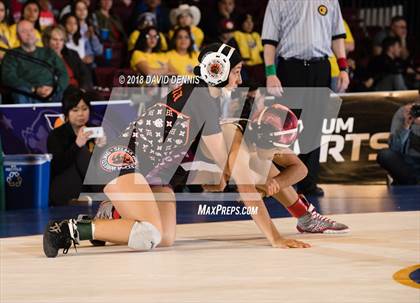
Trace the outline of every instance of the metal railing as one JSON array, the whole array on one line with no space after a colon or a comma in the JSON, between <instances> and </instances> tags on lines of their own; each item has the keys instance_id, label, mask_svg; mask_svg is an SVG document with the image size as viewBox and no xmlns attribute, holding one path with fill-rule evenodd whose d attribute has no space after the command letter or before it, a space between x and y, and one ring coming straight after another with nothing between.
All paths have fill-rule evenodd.
<instances>
[{"instance_id":1,"label":"metal railing","mask_svg":"<svg viewBox=\"0 0 420 303\"><path fill-rule=\"evenodd\" d=\"M355 101L367 99L372 100L391 100L403 103L409 102L413 101L420 96L418 90L406 90L402 91L389 91L367 92L362 92L348 93L336 94L345 101L349 100L350 101Z\"/></svg>"}]
</instances>

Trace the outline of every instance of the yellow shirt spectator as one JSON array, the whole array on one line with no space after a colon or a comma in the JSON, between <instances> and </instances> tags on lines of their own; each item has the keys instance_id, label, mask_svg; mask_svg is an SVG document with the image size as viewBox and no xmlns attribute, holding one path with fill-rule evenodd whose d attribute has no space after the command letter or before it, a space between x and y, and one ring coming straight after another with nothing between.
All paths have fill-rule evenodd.
<instances>
[{"instance_id":1,"label":"yellow shirt spectator","mask_svg":"<svg viewBox=\"0 0 420 303\"><path fill-rule=\"evenodd\" d=\"M188 54L182 55L175 51L177 50L172 50L166 53L169 65L175 71L177 75L189 76L193 76L194 75L193 70L195 66L199 64L198 59L199 52L193 52L191 56Z\"/></svg>"},{"instance_id":2,"label":"yellow shirt spectator","mask_svg":"<svg viewBox=\"0 0 420 303\"><path fill-rule=\"evenodd\" d=\"M12 48L12 47L15 43L14 39L15 39L11 33L10 27L8 24L4 23L0 23L0 47L8 49ZM0 60L3 56L4 54L5 53L0 51Z\"/></svg>"},{"instance_id":3,"label":"yellow shirt spectator","mask_svg":"<svg viewBox=\"0 0 420 303\"><path fill-rule=\"evenodd\" d=\"M11 31L11 26L5 23L0 23L0 46L6 48L12 48L10 47L14 44L13 37Z\"/></svg>"},{"instance_id":4,"label":"yellow shirt spectator","mask_svg":"<svg viewBox=\"0 0 420 303\"><path fill-rule=\"evenodd\" d=\"M141 62L147 62L150 68L161 68L166 64L168 64L168 58L166 54L167 53L150 53L137 50L133 52L130 63L131 68L135 71L137 71L136 65Z\"/></svg>"},{"instance_id":5,"label":"yellow shirt spectator","mask_svg":"<svg viewBox=\"0 0 420 303\"><path fill-rule=\"evenodd\" d=\"M195 47L196 45L195 50L199 50L201 47L202 43L204 39L204 34L202 30L196 26L192 26L190 27L192 36L194 41ZM170 30L169 33L169 39L172 39L174 32L174 30Z\"/></svg>"},{"instance_id":6,"label":"yellow shirt spectator","mask_svg":"<svg viewBox=\"0 0 420 303\"><path fill-rule=\"evenodd\" d=\"M134 30L129 37L128 42L128 51L130 51L134 50L136 43L140 35L140 31L138 30ZM163 33L159 33L161 44L161 49L162 51L166 51L168 48L167 42L165 36L164 37Z\"/></svg>"},{"instance_id":7,"label":"yellow shirt spectator","mask_svg":"<svg viewBox=\"0 0 420 303\"><path fill-rule=\"evenodd\" d=\"M10 26L11 38L12 42L13 40L12 48L20 47L20 42L18 38L17 37L17 32L16 30L17 26L18 25L14 24ZM37 41L36 46L39 47L43 47L42 39L41 34L36 28L35 30L35 34Z\"/></svg>"},{"instance_id":8,"label":"yellow shirt spectator","mask_svg":"<svg viewBox=\"0 0 420 303\"><path fill-rule=\"evenodd\" d=\"M240 31L235 31L233 36L238 45L241 55L244 59L246 65L251 66L262 64L263 60L261 56L261 52L263 52L263 48L261 39L260 35L256 32L248 33Z\"/></svg>"},{"instance_id":9,"label":"yellow shirt spectator","mask_svg":"<svg viewBox=\"0 0 420 303\"><path fill-rule=\"evenodd\" d=\"M338 76L340 72L335 55L334 57L330 57L329 59L331 67L331 77L333 78L338 77ZM354 43L354 39L349 27L346 21L342 20L344 21L344 24L346 35L345 43Z\"/></svg>"}]
</instances>

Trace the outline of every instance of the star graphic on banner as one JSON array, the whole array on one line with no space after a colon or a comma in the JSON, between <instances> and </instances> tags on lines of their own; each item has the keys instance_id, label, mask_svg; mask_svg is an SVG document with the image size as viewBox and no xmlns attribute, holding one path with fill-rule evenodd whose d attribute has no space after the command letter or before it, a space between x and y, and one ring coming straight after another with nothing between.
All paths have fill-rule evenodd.
<instances>
[{"instance_id":1,"label":"star graphic on banner","mask_svg":"<svg viewBox=\"0 0 420 303\"><path fill-rule=\"evenodd\" d=\"M7 118L6 116L2 115L0 119L0 124L1 124L7 129L13 129L12 122L12 120Z\"/></svg>"}]
</instances>

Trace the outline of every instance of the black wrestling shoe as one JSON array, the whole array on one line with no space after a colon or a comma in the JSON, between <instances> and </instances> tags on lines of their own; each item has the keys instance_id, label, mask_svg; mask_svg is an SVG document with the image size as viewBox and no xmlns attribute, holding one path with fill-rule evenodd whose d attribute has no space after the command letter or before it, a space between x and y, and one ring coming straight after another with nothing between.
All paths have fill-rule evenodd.
<instances>
[{"instance_id":1,"label":"black wrestling shoe","mask_svg":"<svg viewBox=\"0 0 420 303\"><path fill-rule=\"evenodd\" d=\"M43 249L46 256L50 258L54 258L58 255L58 251L62 248L65 255L73 244L76 249L76 244L79 244L79 236L76 225L76 221L72 219L69 220L57 221L50 221L47 225L43 237Z\"/></svg>"}]
</instances>

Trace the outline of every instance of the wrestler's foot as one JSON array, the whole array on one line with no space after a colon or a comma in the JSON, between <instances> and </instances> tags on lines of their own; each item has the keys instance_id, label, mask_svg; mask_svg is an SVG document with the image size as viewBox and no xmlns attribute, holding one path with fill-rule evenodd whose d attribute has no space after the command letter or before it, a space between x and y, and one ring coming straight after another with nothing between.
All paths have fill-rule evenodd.
<instances>
[{"instance_id":1,"label":"wrestler's foot","mask_svg":"<svg viewBox=\"0 0 420 303\"><path fill-rule=\"evenodd\" d=\"M54 258L58 255L58 251L62 248L65 255L73 244L75 248L77 243L79 245L79 236L76 225L76 221L72 219L69 220L57 221L50 221L47 225L43 237L43 249L46 256L50 258Z\"/></svg>"},{"instance_id":2,"label":"wrestler's foot","mask_svg":"<svg viewBox=\"0 0 420 303\"><path fill-rule=\"evenodd\" d=\"M298 219L297 228L299 232L304 233L331 233L329 234L338 233L347 233L350 231L349 227L344 224L337 222L326 217L318 213L313 205L308 202L302 195L301 197L308 206L307 213Z\"/></svg>"}]
</instances>

